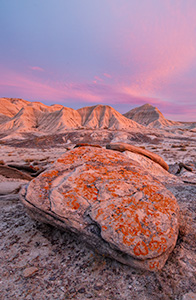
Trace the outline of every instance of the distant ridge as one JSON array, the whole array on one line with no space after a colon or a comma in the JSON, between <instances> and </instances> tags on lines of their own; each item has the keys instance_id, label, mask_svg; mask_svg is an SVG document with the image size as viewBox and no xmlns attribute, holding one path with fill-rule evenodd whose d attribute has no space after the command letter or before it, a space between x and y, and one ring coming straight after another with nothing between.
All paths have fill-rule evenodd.
<instances>
[{"instance_id":1,"label":"distant ridge","mask_svg":"<svg viewBox=\"0 0 196 300\"><path fill-rule=\"evenodd\" d=\"M138 123L149 128L164 128L168 127L177 128L188 128L190 129L195 127L196 123L194 122L189 123L187 122L179 122L168 120L167 120L159 110L158 108L153 106L149 104L146 104L139 107L135 108L124 114L124 116L128 118L129 119L133 120Z\"/></svg>"},{"instance_id":2,"label":"distant ridge","mask_svg":"<svg viewBox=\"0 0 196 300\"><path fill-rule=\"evenodd\" d=\"M64 107L64 106L56 104L51 106L48 106L39 102L30 102L20 99L17 101L12 101L12 98L9 102L9 99L1 98L0 101L0 107L4 107L4 118L0 124L0 131L8 131L27 132L32 131L55 132L62 131L67 129L76 128L80 126L81 122L81 118L78 112L73 109ZM17 112L11 119L10 107L13 113ZM22 109L18 111L17 106ZM17 107L14 107L16 105Z\"/></svg>"},{"instance_id":3,"label":"distant ridge","mask_svg":"<svg viewBox=\"0 0 196 300\"><path fill-rule=\"evenodd\" d=\"M0 108L2 108L0 118L0 132L29 132L33 131L51 133L62 132L68 129L87 128L94 128L119 130L124 129L126 130L136 128L144 128L140 124L128 119L111 107L106 105L99 105L86 107L76 110L62 106L57 104L48 106L39 102L30 102L22 99L4 98L0 98Z\"/></svg>"},{"instance_id":4,"label":"distant ridge","mask_svg":"<svg viewBox=\"0 0 196 300\"><path fill-rule=\"evenodd\" d=\"M104 105L87 106L76 110L57 104L48 106L40 102L32 102L21 99L13 98L0 98L0 133L13 134L16 132L34 132L55 133L64 132L65 130L78 129L100 129L123 130L144 130L145 127L150 128L169 128L192 129L194 132L196 127L196 122L175 122L166 119L158 109L149 104L146 104L131 110L123 115L110 106Z\"/></svg>"}]
</instances>

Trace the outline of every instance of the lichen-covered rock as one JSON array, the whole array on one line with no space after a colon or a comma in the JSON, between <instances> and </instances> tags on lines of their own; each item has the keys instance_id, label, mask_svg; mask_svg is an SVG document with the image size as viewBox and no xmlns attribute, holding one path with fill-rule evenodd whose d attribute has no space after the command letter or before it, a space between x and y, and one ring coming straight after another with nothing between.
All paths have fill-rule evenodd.
<instances>
[{"instance_id":1,"label":"lichen-covered rock","mask_svg":"<svg viewBox=\"0 0 196 300\"><path fill-rule=\"evenodd\" d=\"M128 151L142 155L147 157L161 166L166 170L168 171L169 170L169 166L167 164L163 159L163 158L158 155L140 147L134 146L130 144L124 143L110 143L112 144L107 144L106 147L108 149L115 150L121 152Z\"/></svg>"},{"instance_id":2,"label":"lichen-covered rock","mask_svg":"<svg viewBox=\"0 0 196 300\"><path fill-rule=\"evenodd\" d=\"M161 166L160 165L149 158L145 156L132 152L128 151L124 151L123 154L129 158L137 162L145 169L156 179L160 181L160 182L164 184L173 183L182 183L182 181L176 176L172 174L171 174L167 171Z\"/></svg>"},{"instance_id":3,"label":"lichen-covered rock","mask_svg":"<svg viewBox=\"0 0 196 300\"><path fill-rule=\"evenodd\" d=\"M178 233L178 206L175 197L160 182L156 180L136 162L115 151L92 147L79 147L64 154L47 170L29 183L21 192L21 199L33 218L70 230L94 247L101 253L112 257L123 263L131 266L154 271L162 268L175 245Z\"/></svg>"}]
</instances>

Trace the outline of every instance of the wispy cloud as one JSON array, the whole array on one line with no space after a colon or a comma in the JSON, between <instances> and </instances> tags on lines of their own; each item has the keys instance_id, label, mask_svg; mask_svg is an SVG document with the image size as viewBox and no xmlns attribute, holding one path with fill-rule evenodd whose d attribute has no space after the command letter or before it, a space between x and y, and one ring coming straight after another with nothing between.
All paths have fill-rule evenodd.
<instances>
[{"instance_id":1,"label":"wispy cloud","mask_svg":"<svg viewBox=\"0 0 196 300\"><path fill-rule=\"evenodd\" d=\"M180 76L187 71L196 60L196 41L195 37L196 19L196 6L192 0L190 2L166 0L162 2L158 1L155 3L151 1L141 4L139 1L133 5L135 15L135 19L130 20L129 14L132 4L128 2L124 2L121 6L114 2L110 1L120 24L128 25L121 31L117 31L116 41L123 46L117 48L119 52L119 60L124 68L124 73L121 80L120 78L121 74L120 72L119 77L124 86L126 92L136 96L150 96L164 95L164 91L169 83ZM136 21L137 16L139 21Z\"/></svg>"},{"instance_id":2,"label":"wispy cloud","mask_svg":"<svg viewBox=\"0 0 196 300\"><path fill-rule=\"evenodd\" d=\"M125 107L129 110L136 106L148 103L158 107L165 115L173 119L194 120L196 104L196 0L150 0L146 1L108 0L78 1L78 11L74 10L74 4L70 1L62 1L57 7L53 1L49 1L47 8L35 19L36 10L42 11L43 7L38 1L36 7L29 1L22 0L20 5L11 6L5 1L6 12L2 12L1 21L8 25L2 33L2 54L0 58L1 70L0 91L2 96L22 97L28 100L39 100L58 102L72 106L103 103L118 107L122 113ZM23 18L24 12L29 21L27 30L23 30L27 20ZM50 18L55 11L53 26ZM8 18L10 13L13 18ZM24 11L28 9L28 14Z\"/></svg>"},{"instance_id":3,"label":"wispy cloud","mask_svg":"<svg viewBox=\"0 0 196 300\"><path fill-rule=\"evenodd\" d=\"M109 73L104 73L103 75L108 78L112 78L112 75L108 74Z\"/></svg>"},{"instance_id":4,"label":"wispy cloud","mask_svg":"<svg viewBox=\"0 0 196 300\"><path fill-rule=\"evenodd\" d=\"M43 68L36 66L29 66L29 70L30 69L34 71L38 71L42 72L45 70Z\"/></svg>"},{"instance_id":5,"label":"wispy cloud","mask_svg":"<svg viewBox=\"0 0 196 300\"><path fill-rule=\"evenodd\" d=\"M187 107L183 104L178 106L174 103L164 101L157 97L134 95L129 92L120 85L111 85L101 82L96 84L87 82L79 82L47 81L33 78L12 71L4 70L4 76L0 82L0 93L2 96L13 97L20 97L29 100L38 101L36 100L52 103L59 103L73 107L81 106L85 103L89 105L92 105L100 103L104 104L108 104L115 107L122 113L124 113L134 107L148 103L158 107L164 114L167 117L174 120L187 120L187 115L189 115L189 120L194 122L196 110L194 106L195 105ZM122 107L129 107L126 110ZM9 90L9 94L5 92Z\"/></svg>"}]
</instances>

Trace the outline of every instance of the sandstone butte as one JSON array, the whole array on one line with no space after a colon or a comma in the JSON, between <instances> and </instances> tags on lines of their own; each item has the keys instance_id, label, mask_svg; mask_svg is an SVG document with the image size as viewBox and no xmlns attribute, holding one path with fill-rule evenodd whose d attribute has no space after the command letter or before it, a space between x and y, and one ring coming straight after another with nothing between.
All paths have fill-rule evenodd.
<instances>
[{"instance_id":1,"label":"sandstone butte","mask_svg":"<svg viewBox=\"0 0 196 300\"><path fill-rule=\"evenodd\" d=\"M155 179L136 162L125 157L122 153L106 149L93 147L78 147L65 153L48 169L33 180L21 190L20 198L33 218L76 233L78 237L89 244L102 254L109 256L123 263L136 268L153 271L160 270L164 265L169 255L175 246L178 234L178 220L179 210L177 202L173 194L164 187L159 181Z\"/></svg>"}]
</instances>

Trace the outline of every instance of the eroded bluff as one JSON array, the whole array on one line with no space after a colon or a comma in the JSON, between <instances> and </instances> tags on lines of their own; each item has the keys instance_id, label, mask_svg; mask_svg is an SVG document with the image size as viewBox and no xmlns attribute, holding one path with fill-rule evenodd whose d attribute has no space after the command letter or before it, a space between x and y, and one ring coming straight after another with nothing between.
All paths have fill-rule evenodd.
<instances>
[{"instance_id":1,"label":"eroded bluff","mask_svg":"<svg viewBox=\"0 0 196 300\"><path fill-rule=\"evenodd\" d=\"M178 215L179 209L175 197L160 182L155 179L136 162L115 151L91 147L80 147L65 153L48 169L30 182L21 192L21 199L31 216L36 219L75 232L81 238L95 248L101 253L110 256L123 263L138 268L154 271L161 269L164 265L170 253L175 246L178 233Z\"/></svg>"}]
</instances>

